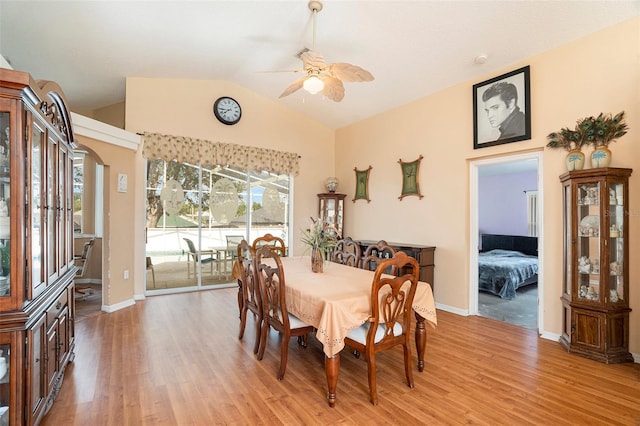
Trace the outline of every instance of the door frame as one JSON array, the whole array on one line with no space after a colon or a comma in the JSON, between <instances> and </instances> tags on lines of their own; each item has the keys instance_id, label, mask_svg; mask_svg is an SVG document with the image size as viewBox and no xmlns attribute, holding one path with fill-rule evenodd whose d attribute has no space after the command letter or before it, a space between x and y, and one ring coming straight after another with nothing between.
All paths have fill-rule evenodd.
<instances>
[{"instance_id":1,"label":"door frame","mask_svg":"<svg viewBox=\"0 0 640 426\"><path fill-rule=\"evenodd\" d=\"M478 159L469 162L469 173L470 185L469 192L470 196L469 251L469 315L478 315L478 259L479 237L478 209L479 203L478 197L479 185L479 168L485 166L532 159L536 159L538 164L537 169L538 201L538 307L538 334L544 330L544 221L544 208L543 151L537 150L530 152Z\"/></svg>"}]
</instances>

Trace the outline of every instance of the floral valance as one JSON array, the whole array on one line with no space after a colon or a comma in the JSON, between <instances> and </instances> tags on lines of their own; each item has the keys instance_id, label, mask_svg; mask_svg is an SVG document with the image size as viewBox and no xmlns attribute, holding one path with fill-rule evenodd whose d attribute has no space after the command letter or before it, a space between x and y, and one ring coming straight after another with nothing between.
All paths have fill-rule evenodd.
<instances>
[{"instance_id":1,"label":"floral valance","mask_svg":"<svg viewBox=\"0 0 640 426\"><path fill-rule=\"evenodd\" d=\"M167 135L145 132L143 136L143 156L149 160L161 159L167 161L175 161L206 166L228 166L245 170L250 170L258 172L263 171L279 174L289 174L295 176L299 174L299 154L262 148L217 142L187 137Z\"/></svg>"}]
</instances>

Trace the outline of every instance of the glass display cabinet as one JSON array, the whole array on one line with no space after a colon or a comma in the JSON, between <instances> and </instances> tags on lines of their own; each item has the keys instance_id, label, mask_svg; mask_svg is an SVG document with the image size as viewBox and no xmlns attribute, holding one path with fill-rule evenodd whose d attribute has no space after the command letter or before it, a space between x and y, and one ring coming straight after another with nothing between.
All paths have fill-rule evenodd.
<instances>
[{"instance_id":1,"label":"glass display cabinet","mask_svg":"<svg viewBox=\"0 0 640 426\"><path fill-rule=\"evenodd\" d=\"M75 340L74 315L74 281L76 268L73 263L72 155L74 144L69 112L66 107L63 93L58 85L49 81L35 81L28 73L0 68L0 425L37 425L51 406L61 386L65 367L74 358Z\"/></svg>"},{"instance_id":2,"label":"glass display cabinet","mask_svg":"<svg viewBox=\"0 0 640 426\"><path fill-rule=\"evenodd\" d=\"M568 172L559 177L563 186L564 237L563 331L560 342L569 351L604 363L634 362L628 349L629 331L629 306L628 237L629 233L628 224L629 207L628 192L628 180L632 170L619 168L597 168Z\"/></svg>"},{"instance_id":3,"label":"glass display cabinet","mask_svg":"<svg viewBox=\"0 0 640 426\"><path fill-rule=\"evenodd\" d=\"M319 202L319 217L323 222L329 226L333 226L337 231L339 240L343 238L344 230L344 200L347 194L331 193L318 194Z\"/></svg>"}]
</instances>

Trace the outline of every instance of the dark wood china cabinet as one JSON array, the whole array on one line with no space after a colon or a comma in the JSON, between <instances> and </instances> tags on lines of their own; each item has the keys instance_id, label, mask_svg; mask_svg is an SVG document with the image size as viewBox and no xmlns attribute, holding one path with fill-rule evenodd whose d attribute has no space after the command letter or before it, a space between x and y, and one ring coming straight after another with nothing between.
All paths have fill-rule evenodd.
<instances>
[{"instance_id":1,"label":"dark wood china cabinet","mask_svg":"<svg viewBox=\"0 0 640 426\"><path fill-rule=\"evenodd\" d=\"M597 168L568 172L560 176L563 187L564 235L564 280L562 300L563 306L563 330L560 342L570 352L605 363L633 362L633 358L628 349L629 339L629 252L629 192L628 183L632 170L621 168Z\"/></svg>"},{"instance_id":2,"label":"dark wood china cabinet","mask_svg":"<svg viewBox=\"0 0 640 426\"><path fill-rule=\"evenodd\" d=\"M30 425L39 423L50 407L60 388L65 367L73 359L75 342L74 313L73 218L72 173L73 137L69 113L60 87L53 82L33 80L30 74L2 68L0 72L0 424Z\"/></svg>"}]
</instances>

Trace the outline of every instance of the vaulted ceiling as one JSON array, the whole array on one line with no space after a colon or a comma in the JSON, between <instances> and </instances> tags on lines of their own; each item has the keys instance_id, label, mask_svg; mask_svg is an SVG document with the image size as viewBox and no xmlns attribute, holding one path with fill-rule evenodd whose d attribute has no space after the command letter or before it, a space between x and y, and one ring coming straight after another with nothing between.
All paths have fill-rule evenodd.
<instances>
[{"instance_id":1,"label":"vaulted ceiling","mask_svg":"<svg viewBox=\"0 0 640 426\"><path fill-rule=\"evenodd\" d=\"M346 95L340 103L300 90L285 98L279 99L281 92L300 75L289 71L301 68L296 53L313 44L312 18L306 0L284 1L98 1L10 1L0 0L0 52L13 68L30 72L35 78L53 80L61 85L73 111L92 110L123 101L127 76L229 80L304 114L332 128L339 128L465 81L481 79L510 65L640 14L640 2L636 0L598 1L473 1L351 1L325 0L323 10L317 14L316 50L323 54L327 62L350 62L368 70L376 77L372 83L345 83ZM473 59L482 54L488 57L484 64L476 64Z\"/></svg>"}]
</instances>

